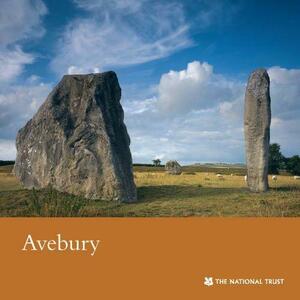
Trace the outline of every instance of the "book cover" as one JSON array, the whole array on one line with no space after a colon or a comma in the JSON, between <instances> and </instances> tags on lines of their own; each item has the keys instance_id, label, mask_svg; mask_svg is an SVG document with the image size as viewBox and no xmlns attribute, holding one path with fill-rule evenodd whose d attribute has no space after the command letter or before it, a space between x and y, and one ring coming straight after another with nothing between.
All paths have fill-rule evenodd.
<instances>
[{"instance_id":1,"label":"book cover","mask_svg":"<svg viewBox=\"0 0 300 300\"><path fill-rule=\"evenodd\" d=\"M300 164L300 78L299 1L155 0L0 0L0 9L0 299L104 299L108 300L173 299L297 299L299 294Z\"/></svg>"}]
</instances>

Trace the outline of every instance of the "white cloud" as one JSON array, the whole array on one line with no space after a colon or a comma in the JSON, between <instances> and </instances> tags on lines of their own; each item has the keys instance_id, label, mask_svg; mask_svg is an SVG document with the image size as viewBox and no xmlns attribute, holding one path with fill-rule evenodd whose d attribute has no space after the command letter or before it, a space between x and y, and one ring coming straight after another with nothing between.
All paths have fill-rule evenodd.
<instances>
[{"instance_id":1,"label":"white cloud","mask_svg":"<svg viewBox=\"0 0 300 300\"><path fill-rule=\"evenodd\" d=\"M268 71L269 76L273 84L289 84L287 85L295 84L299 84L300 78L300 70L298 69L289 69L283 68L276 66L269 68Z\"/></svg>"},{"instance_id":2,"label":"white cloud","mask_svg":"<svg viewBox=\"0 0 300 300\"><path fill-rule=\"evenodd\" d=\"M300 89L300 69L287 69L276 66L268 69L268 73L270 77L270 88L272 112L271 133L271 141L276 142L280 144L284 153L288 156L299 154L300 144Z\"/></svg>"},{"instance_id":3,"label":"white cloud","mask_svg":"<svg viewBox=\"0 0 300 300\"><path fill-rule=\"evenodd\" d=\"M299 140L300 132L300 117L288 120L286 119L272 118L271 127L271 142L275 142L280 144L283 154L287 156L300 155L300 138Z\"/></svg>"},{"instance_id":4,"label":"white cloud","mask_svg":"<svg viewBox=\"0 0 300 300\"><path fill-rule=\"evenodd\" d=\"M150 112L148 111L156 112L157 108L156 109L157 99L156 97L151 97L153 98L146 99L142 101L133 100L126 103L125 104L126 106L124 107L125 113L131 114L133 115L137 114L141 114L145 112Z\"/></svg>"},{"instance_id":5,"label":"white cloud","mask_svg":"<svg viewBox=\"0 0 300 300\"><path fill-rule=\"evenodd\" d=\"M132 142L131 147L134 162L148 162L157 157L165 161L175 159L182 163L186 163L214 161L243 161L243 137L241 129L241 125L234 128L229 127L226 121L220 115L216 108L210 110L186 113L180 116L175 116L172 118L162 118L158 112L152 112L146 111L140 114L125 114L125 119Z\"/></svg>"},{"instance_id":6,"label":"white cloud","mask_svg":"<svg viewBox=\"0 0 300 300\"><path fill-rule=\"evenodd\" d=\"M222 76L213 72L213 67L206 62L202 63L198 61L195 61L188 64L187 69L179 71L170 71L169 73L162 75L159 86L159 97L158 104L160 109L164 112L174 114L182 114L194 110L205 109L215 107L219 102L232 101L241 95L240 94L242 85L240 83L229 80Z\"/></svg>"},{"instance_id":7,"label":"white cloud","mask_svg":"<svg viewBox=\"0 0 300 300\"><path fill-rule=\"evenodd\" d=\"M125 101L124 106L126 123L128 127L132 142L132 154L135 162L148 162L157 156L164 161L171 159L176 159L183 163L187 163L203 161L243 161L243 144L242 121L231 116L232 105L239 101L244 91L244 83L228 79L221 75L214 73L213 67L207 63L195 61L188 64L186 69L179 71L171 71L162 75L154 96L141 101Z\"/></svg>"},{"instance_id":8,"label":"white cloud","mask_svg":"<svg viewBox=\"0 0 300 300\"><path fill-rule=\"evenodd\" d=\"M235 81L219 74L215 74L212 66L207 63L192 62L182 71L171 71L162 75L158 88L158 93L144 100L125 101L125 119L131 136L133 160L137 162L148 162L157 157L161 158L164 162L170 159L176 159L183 163L215 161L244 162L244 146L243 121L244 97L246 82ZM271 141L281 144L284 155L288 156L299 154L300 144L300 116L299 112L300 106L300 92L298 88L300 84L299 70L292 70L276 67L268 69L271 81L272 112Z\"/></svg>"},{"instance_id":9,"label":"white cloud","mask_svg":"<svg viewBox=\"0 0 300 300\"><path fill-rule=\"evenodd\" d=\"M71 22L67 27L57 48L57 55L52 62L52 66L58 73L73 72L92 72L96 68L102 70L109 67L133 65L146 62L164 57L178 50L191 45L192 43L188 36L188 25L185 20L182 5L175 3L160 3L149 1L114 1L106 3L102 1L79 1L75 1L80 7L88 10L89 14L89 18L79 18Z\"/></svg>"},{"instance_id":10,"label":"white cloud","mask_svg":"<svg viewBox=\"0 0 300 300\"><path fill-rule=\"evenodd\" d=\"M0 94L0 159L14 159L16 153L14 140L17 130L23 126L31 117L45 98L48 92L50 87L39 82L39 78L34 75L30 76L23 85L16 85L16 79L23 71L25 66L34 62L35 58L33 54L24 52L22 48L22 44L32 39L41 37L46 32L41 23L41 19L47 12L47 8L41 0L1 0L0 19L0 85L1 89Z\"/></svg>"},{"instance_id":11,"label":"white cloud","mask_svg":"<svg viewBox=\"0 0 300 300\"><path fill-rule=\"evenodd\" d=\"M108 9L111 11L120 11L124 14L129 14L138 11L143 3L146 1L144 0L112 0L105 2L106 1L96 0L74 0L75 3L81 8L91 11L96 11L94 10L100 11L100 12Z\"/></svg>"},{"instance_id":12,"label":"white cloud","mask_svg":"<svg viewBox=\"0 0 300 300\"><path fill-rule=\"evenodd\" d=\"M47 13L47 8L41 0L1 0L0 21L0 83L14 80L17 76L21 74L26 64L31 64L34 60L33 54L25 53L21 48L20 43L35 38L40 37L45 33L45 29L41 25L41 17Z\"/></svg>"},{"instance_id":13,"label":"white cloud","mask_svg":"<svg viewBox=\"0 0 300 300\"><path fill-rule=\"evenodd\" d=\"M0 160L14 160L16 156L16 152L15 141L13 140L0 139Z\"/></svg>"},{"instance_id":14,"label":"white cloud","mask_svg":"<svg viewBox=\"0 0 300 300\"><path fill-rule=\"evenodd\" d=\"M24 126L26 122L30 119L44 101L50 91L51 87L50 85L41 83L31 84L28 83L26 86L14 86L7 88L3 91L0 94L0 139L10 139L15 137L17 130Z\"/></svg>"},{"instance_id":15,"label":"white cloud","mask_svg":"<svg viewBox=\"0 0 300 300\"><path fill-rule=\"evenodd\" d=\"M47 8L41 0L1 0L0 21L0 43L2 46L9 45L24 39L38 37L42 36L45 32L44 28L41 25L41 17L47 13Z\"/></svg>"},{"instance_id":16,"label":"white cloud","mask_svg":"<svg viewBox=\"0 0 300 300\"><path fill-rule=\"evenodd\" d=\"M244 162L243 111L245 87L246 82L237 81L215 73L212 66L207 63L191 62L184 70L172 71L162 75L157 87L152 86L138 99L131 86L127 92L125 85L122 101L125 113L125 121L132 141L131 148L134 162L149 162L156 157L164 161L175 159L182 163L186 163L214 161ZM292 70L276 67L268 69L271 80L272 113L271 136L271 141L281 144L284 155L288 156L299 154L300 144L300 116L299 112L300 86L299 70ZM32 75L28 80L26 87L12 86L0 94L0 137L2 144L0 154L0 159L12 159L15 153L11 139L15 136L16 131L30 118L45 99L51 87L40 83L40 79ZM138 92L141 88L137 86Z\"/></svg>"},{"instance_id":17,"label":"white cloud","mask_svg":"<svg viewBox=\"0 0 300 300\"><path fill-rule=\"evenodd\" d=\"M9 50L5 49L1 51L0 49L0 82L6 82L16 78L18 75L22 73L24 66L24 65L32 63L34 59L32 55L27 53L25 53L19 48L21 47L17 47L13 50Z\"/></svg>"},{"instance_id":18,"label":"white cloud","mask_svg":"<svg viewBox=\"0 0 300 300\"><path fill-rule=\"evenodd\" d=\"M300 69L289 69L277 67L273 67L267 70L270 77L271 87L270 85L270 90L272 105L272 111L273 115L282 119L299 119L300 113Z\"/></svg>"}]
</instances>

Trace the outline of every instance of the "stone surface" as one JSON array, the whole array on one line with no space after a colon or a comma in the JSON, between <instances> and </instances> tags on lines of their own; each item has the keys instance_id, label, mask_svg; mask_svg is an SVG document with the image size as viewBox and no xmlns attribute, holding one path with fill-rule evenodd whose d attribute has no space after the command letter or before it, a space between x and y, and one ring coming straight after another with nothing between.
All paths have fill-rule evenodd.
<instances>
[{"instance_id":1,"label":"stone surface","mask_svg":"<svg viewBox=\"0 0 300 300\"><path fill-rule=\"evenodd\" d=\"M165 166L166 173L173 175L180 175L182 173L182 169L180 165L177 161L173 160L172 161L168 161Z\"/></svg>"},{"instance_id":2,"label":"stone surface","mask_svg":"<svg viewBox=\"0 0 300 300\"><path fill-rule=\"evenodd\" d=\"M270 133L271 111L271 102L269 90L270 84L269 77L266 70L262 69L258 69L251 74L248 80L245 97L244 125L245 141L246 152L247 170L248 174L247 181L250 191L257 192L263 192L268 190L268 162Z\"/></svg>"},{"instance_id":3,"label":"stone surface","mask_svg":"<svg viewBox=\"0 0 300 300\"><path fill-rule=\"evenodd\" d=\"M124 114L120 103L121 91L116 74L112 71L99 74L79 75L65 75L59 83L49 95L34 117L18 132L16 144L17 148L17 156L14 171L25 187L38 189L50 186L60 191L82 196L93 199L114 200L125 202L136 202L136 190L133 178L131 153L129 148L130 140L123 120Z\"/></svg>"}]
</instances>

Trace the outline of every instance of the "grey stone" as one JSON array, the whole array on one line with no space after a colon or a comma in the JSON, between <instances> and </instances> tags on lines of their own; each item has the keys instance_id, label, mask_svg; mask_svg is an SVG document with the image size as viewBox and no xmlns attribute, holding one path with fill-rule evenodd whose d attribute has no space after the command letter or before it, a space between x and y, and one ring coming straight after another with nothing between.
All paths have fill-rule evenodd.
<instances>
[{"instance_id":1,"label":"grey stone","mask_svg":"<svg viewBox=\"0 0 300 300\"><path fill-rule=\"evenodd\" d=\"M165 166L166 173L173 175L180 175L182 173L182 169L180 165L177 161L173 160L169 161L168 161Z\"/></svg>"},{"instance_id":2,"label":"grey stone","mask_svg":"<svg viewBox=\"0 0 300 300\"><path fill-rule=\"evenodd\" d=\"M270 81L266 70L262 69L258 69L251 74L248 80L245 97L244 125L245 141L247 168L248 175L247 177L247 181L250 191L257 192L263 192L268 190L268 162L270 133L271 111L271 102L269 88L270 90Z\"/></svg>"},{"instance_id":3,"label":"grey stone","mask_svg":"<svg viewBox=\"0 0 300 300\"><path fill-rule=\"evenodd\" d=\"M121 91L116 74L112 71L98 74L78 75L65 75L59 83L49 95L34 117L18 133L16 142L17 150L17 155L14 172L26 188L43 188L50 186L60 191L82 196L93 199L114 200L125 202L136 202L136 190L133 177L131 153L129 147L130 141L124 121L124 113L120 103Z\"/></svg>"}]
</instances>

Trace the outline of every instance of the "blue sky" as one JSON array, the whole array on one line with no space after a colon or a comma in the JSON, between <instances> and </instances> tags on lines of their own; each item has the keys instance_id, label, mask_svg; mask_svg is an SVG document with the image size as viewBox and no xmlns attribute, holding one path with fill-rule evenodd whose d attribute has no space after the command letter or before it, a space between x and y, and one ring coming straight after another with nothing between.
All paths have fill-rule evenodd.
<instances>
[{"instance_id":1,"label":"blue sky","mask_svg":"<svg viewBox=\"0 0 300 300\"><path fill-rule=\"evenodd\" d=\"M125 111L125 121L132 141L131 146L134 162L149 162L156 157L163 160L176 159L183 163L206 162L244 162L243 121L243 105L245 85L250 72L258 67L266 67L271 79L272 113L271 142L279 142L285 155L300 154L300 101L300 41L299 37L300 19L300 1L234 1L200 0L196 1L104 0L0 0L0 159L15 159L14 142L17 130L30 119L63 74L99 72L112 69L117 72L122 89L122 104Z\"/></svg>"}]
</instances>

